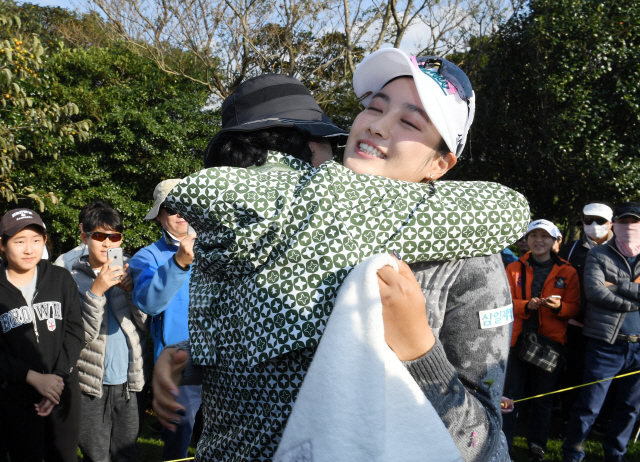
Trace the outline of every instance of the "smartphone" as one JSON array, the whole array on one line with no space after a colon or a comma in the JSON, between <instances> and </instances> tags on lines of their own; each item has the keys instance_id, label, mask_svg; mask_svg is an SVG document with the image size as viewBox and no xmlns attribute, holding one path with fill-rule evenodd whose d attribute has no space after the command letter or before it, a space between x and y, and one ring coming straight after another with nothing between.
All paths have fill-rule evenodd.
<instances>
[{"instance_id":1,"label":"smartphone","mask_svg":"<svg viewBox=\"0 0 640 462\"><path fill-rule=\"evenodd\" d=\"M559 299L562 297L559 295L552 295L546 298L551 299L555 298Z\"/></svg>"},{"instance_id":2,"label":"smartphone","mask_svg":"<svg viewBox=\"0 0 640 462\"><path fill-rule=\"evenodd\" d=\"M107 253L108 259L113 261L109 264L109 268L113 267L118 266L122 269L124 268L123 257L123 252L121 246L116 248L112 248L108 249ZM120 277L114 278L114 280L119 280L122 276L118 276Z\"/></svg>"},{"instance_id":3,"label":"smartphone","mask_svg":"<svg viewBox=\"0 0 640 462\"><path fill-rule=\"evenodd\" d=\"M187 233L188 235L197 233L195 231L191 225L188 226L188 231Z\"/></svg>"}]
</instances>

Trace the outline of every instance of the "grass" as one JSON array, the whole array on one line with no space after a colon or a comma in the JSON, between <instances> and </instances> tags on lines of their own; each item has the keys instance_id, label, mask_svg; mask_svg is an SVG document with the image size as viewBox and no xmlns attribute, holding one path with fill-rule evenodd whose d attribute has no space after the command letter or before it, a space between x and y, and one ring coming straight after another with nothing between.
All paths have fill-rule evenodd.
<instances>
[{"instance_id":1,"label":"grass","mask_svg":"<svg viewBox=\"0 0 640 462\"><path fill-rule=\"evenodd\" d=\"M527 432L527 427L528 421L526 409L523 409L519 417L514 441L513 456L515 462L528 462L528 449L525 436ZM563 440L560 435L562 428L562 421L554 415L552 419L549 438L545 457L545 461L562 462L562 452L561 447ZM591 434L583 446L586 453L585 462L602 462L604 459L604 455L601 442L602 438ZM640 437L637 443L633 444L633 440L635 436L635 430L625 455L628 462L640 462Z\"/></svg>"}]
</instances>

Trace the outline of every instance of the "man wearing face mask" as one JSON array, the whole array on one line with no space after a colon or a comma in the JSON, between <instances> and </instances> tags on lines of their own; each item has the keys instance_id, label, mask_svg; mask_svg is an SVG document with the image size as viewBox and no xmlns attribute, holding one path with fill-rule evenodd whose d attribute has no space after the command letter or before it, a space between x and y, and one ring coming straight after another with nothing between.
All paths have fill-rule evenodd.
<instances>
[{"instance_id":1,"label":"man wearing face mask","mask_svg":"<svg viewBox=\"0 0 640 462\"><path fill-rule=\"evenodd\" d=\"M588 253L584 270L585 290L588 302L584 320L583 334L589 338L585 360L585 371L582 382L589 383L640 369L640 282L640 219L640 202L627 202L616 208L613 229L615 238L603 245L592 248ZM603 441L605 462L622 461L640 408L640 375L633 375L618 380L612 419ZM583 388L578 399L572 409L568 427L568 434L563 446L563 462L577 462L584 458L583 443L600 411L611 382L605 381Z\"/></svg>"},{"instance_id":2,"label":"man wearing face mask","mask_svg":"<svg viewBox=\"0 0 640 462\"><path fill-rule=\"evenodd\" d=\"M581 222L584 230L579 239L564 244L558 253L560 257L569 262L577 271L580 284L581 298L580 313L573 319L569 320L567 331L567 355L566 368L560 381L563 389L581 384L584 371L584 361L588 338L582 334L583 322L587 305L587 301L583 276L585 263L590 249L606 243L613 237L611 220L613 216L612 206L608 202L602 201L590 201L584 206ZM579 395L580 389L567 392L562 395L562 417L564 422L568 421L571 409Z\"/></svg>"}]
</instances>

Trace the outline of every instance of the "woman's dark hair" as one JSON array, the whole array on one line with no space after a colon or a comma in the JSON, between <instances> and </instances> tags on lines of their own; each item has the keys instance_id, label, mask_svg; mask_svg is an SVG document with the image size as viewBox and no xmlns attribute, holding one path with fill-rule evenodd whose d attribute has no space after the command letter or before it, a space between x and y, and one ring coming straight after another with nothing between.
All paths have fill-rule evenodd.
<instances>
[{"instance_id":1,"label":"woman's dark hair","mask_svg":"<svg viewBox=\"0 0 640 462\"><path fill-rule=\"evenodd\" d=\"M310 137L295 128L289 127L276 127L252 132L237 132L231 131L221 134L206 147L204 158L204 168L227 166L245 168L254 165L263 165L267 159L267 154L269 150L285 153L309 163L311 162L312 152L309 146Z\"/></svg>"},{"instance_id":2,"label":"woman's dark hair","mask_svg":"<svg viewBox=\"0 0 640 462\"><path fill-rule=\"evenodd\" d=\"M83 232L88 233L100 227L122 233L123 231L123 223L120 214L110 206L95 208L87 212L82 223Z\"/></svg>"}]
</instances>

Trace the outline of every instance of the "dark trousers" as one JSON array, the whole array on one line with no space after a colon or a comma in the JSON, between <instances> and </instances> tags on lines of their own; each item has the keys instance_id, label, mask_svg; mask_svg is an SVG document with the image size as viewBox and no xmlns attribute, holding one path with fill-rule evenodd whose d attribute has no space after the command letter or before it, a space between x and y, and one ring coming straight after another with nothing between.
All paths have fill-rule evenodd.
<instances>
[{"instance_id":1,"label":"dark trousers","mask_svg":"<svg viewBox=\"0 0 640 462\"><path fill-rule=\"evenodd\" d=\"M525 386L529 382L532 395L543 394L555 390L557 380L563 365L561 358L554 372L550 374L533 365L519 359L517 350L512 347L510 351L505 382L504 395L509 398L516 400L523 398ZM553 404L552 395L531 400L527 439L529 446L533 444L546 449ZM509 448L511 449L515 433L515 429L520 406L517 402L513 412L503 415L503 428Z\"/></svg>"},{"instance_id":2,"label":"dark trousers","mask_svg":"<svg viewBox=\"0 0 640 462\"><path fill-rule=\"evenodd\" d=\"M22 399L4 396L0 400L0 410L1 418L0 427L6 448L12 461L29 462L77 462L77 451L80 428L81 402L81 395L77 379L77 374L73 374L70 380L65 382L59 405L55 405L48 417L38 417L33 404L41 401L36 393L30 393ZM30 385L24 384L23 387L31 389Z\"/></svg>"},{"instance_id":3,"label":"dark trousers","mask_svg":"<svg viewBox=\"0 0 640 462\"><path fill-rule=\"evenodd\" d=\"M144 393L127 392L127 383L118 385L103 385L103 392L100 398L83 394L82 427L79 444L85 462L133 462L139 460L139 451L137 443L141 422L139 409L145 406L140 402Z\"/></svg>"},{"instance_id":4,"label":"dark trousers","mask_svg":"<svg viewBox=\"0 0 640 462\"><path fill-rule=\"evenodd\" d=\"M567 388L576 386L582 384L582 380L584 375L584 367L588 337L583 336L581 327L569 324L567 328L567 341L566 346L567 354L566 367L560 380L561 388ZM580 389L575 389L560 394L559 397L562 401L562 416L564 421L568 421L571 409L580 395Z\"/></svg>"},{"instance_id":5,"label":"dark trousers","mask_svg":"<svg viewBox=\"0 0 640 462\"><path fill-rule=\"evenodd\" d=\"M617 390L611 423L608 428L603 442L604 458L613 460L625 454L627 444L631 436L640 407L640 375L633 375L628 377L617 379ZM583 383L589 383L640 369L640 344L617 341L613 344L590 338L587 347ZM581 445L590 432L592 426L600 411L612 381L606 381L582 388L579 398L572 409L569 422L567 438L562 447L565 460L582 460L585 455Z\"/></svg>"}]
</instances>

